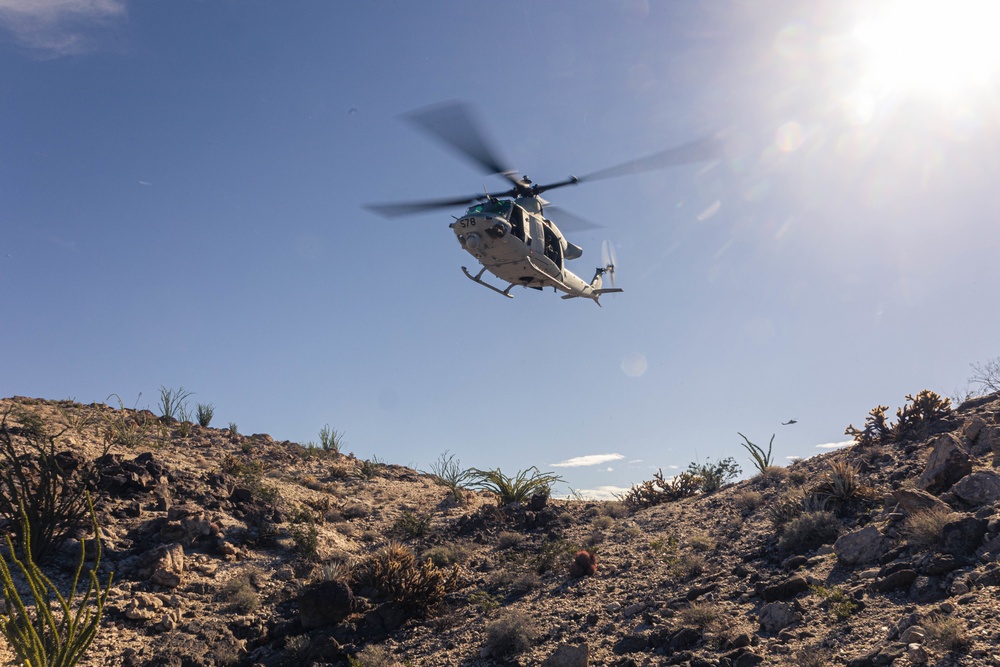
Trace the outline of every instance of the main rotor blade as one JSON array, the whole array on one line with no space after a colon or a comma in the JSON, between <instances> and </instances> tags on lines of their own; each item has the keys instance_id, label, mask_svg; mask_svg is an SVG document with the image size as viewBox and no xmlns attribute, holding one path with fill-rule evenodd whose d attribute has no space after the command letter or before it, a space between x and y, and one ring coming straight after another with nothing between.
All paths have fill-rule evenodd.
<instances>
[{"instance_id":1,"label":"main rotor blade","mask_svg":"<svg viewBox=\"0 0 1000 667\"><path fill-rule=\"evenodd\" d=\"M611 167L596 171L578 178L579 182L598 180L634 174L678 165L687 164L721 158L723 154L723 141L719 135L711 135L701 139Z\"/></svg>"},{"instance_id":2,"label":"main rotor blade","mask_svg":"<svg viewBox=\"0 0 1000 667\"><path fill-rule=\"evenodd\" d=\"M552 205L548 205L544 207L544 215L555 223L560 230L565 231L577 232L602 228L602 225L577 215L562 208Z\"/></svg>"},{"instance_id":3,"label":"main rotor blade","mask_svg":"<svg viewBox=\"0 0 1000 667\"><path fill-rule=\"evenodd\" d=\"M456 101L451 101L422 108L404 115L409 121L472 160L489 174L500 173L513 182L512 171L497 157L497 153L488 143L483 132L477 127L472 110L466 104Z\"/></svg>"},{"instance_id":4,"label":"main rotor blade","mask_svg":"<svg viewBox=\"0 0 1000 667\"><path fill-rule=\"evenodd\" d=\"M470 204L485 199L486 194L459 198L419 201L363 205L364 208L385 218L392 218L417 214L427 211L448 208Z\"/></svg>"}]
</instances>

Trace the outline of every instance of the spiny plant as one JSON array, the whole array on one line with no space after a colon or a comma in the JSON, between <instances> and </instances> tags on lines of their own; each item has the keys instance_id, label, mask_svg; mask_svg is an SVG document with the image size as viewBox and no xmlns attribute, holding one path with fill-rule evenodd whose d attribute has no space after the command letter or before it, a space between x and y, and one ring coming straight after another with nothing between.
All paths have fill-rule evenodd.
<instances>
[{"instance_id":1,"label":"spiny plant","mask_svg":"<svg viewBox=\"0 0 1000 667\"><path fill-rule=\"evenodd\" d=\"M745 442L739 444L750 453L755 467L759 473L764 474L769 467L773 465L772 453L773 441L776 434L772 434L766 454L761 447L752 442L742 433L738 432Z\"/></svg>"},{"instance_id":2,"label":"spiny plant","mask_svg":"<svg viewBox=\"0 0 1000 667\"><path fill-rule=\"evenodd\" d=\"M197 419L200 426L205 427L209 426L214 415L214 405L210 403L206 404L198 403L196 411Z\"/></svg>"},{"instance_id":3,"label":"spiny plant","mask_svg":"<svg viewBox=\"0 0 1000 667\"><path fill-rule=\"evenodd\" d=\"M390 542L360 563L354 572L358 584L370 586L380 594L391 599L410 611L425 613L435 611L447 594L458 585L458 566L454 565L450 571L435 566L429 558L419 563L411 550L400 543Z\"/></svg>"},{"instance_id":4,"label":"spiny plant","mask_svg":"<svg viewBox=\"0 0 1000 667\"><path fill-rule=\"evenodd\" d=\"M319 432L320 441L323 451L331 453L339 453L344 443L344 432L333 429L326 423Z\"/></svg>"},{"instance_id":5,"label":"spiny plant","mask_svg":"<svg viewBox=\"0 0 1000 667\"><path fill-rule=\"evenodd\" d=\"M846 501L856 496L862 489L859 477L859 469L856 464L842 460L835 460L830 462L830 467L823 480L816 489L816 493L821 493L839 501Z\"/></svg>"},{"instance_id":6,"label":"spiny plant","mask_svg":"<svg viewBox=\"0 0 1000 667\"><path fill-rule=\"evenodd\" d=\"M160 399L158 403L163 419L168 422L176 420L180 415L182 410L186 411L186 402L193 392L185 391L183 387L177 389L169 388L160 385Z\"/></svg>"},{"instance_id":7,"label":"spiny plant","mask_svg":"<svg viewBox=\"0 0 1000 667\"><path fill-rule=\"evenodd\" d=\"M82 464L67 452L57 451L57 439L63 434L48 435L36 415L26 412L13 415L9 409L0 421L0 517L7 520L19 544L31 549L31 557L34 562L43 563L53 554L69 535L82 526L87 515L87 490L96 483L96 470L91 464ZM8 418L13 416L20 423L20 427L12 425ZM27 523L19 521L22 512L29 518ZM30 534L24 534L25 525L30 529Z\"/></svg>"},{"instance_id":8,"label":"spiny plant","mask_svg":"<svg viewBox=\"0 0 1000 667\"><path fill-rule=\"evenodd\" d=\"M948 415L951 410L951 399L941 397L933 391L924 389L914 395L906 395L906 404L897 410L897 421L894 425L886 421L885 412L889 407L880 405L872 409L866 419L864 428L859 430L850 424L844 433L853 437L858 446L867 447L898 442L912 436L919 436L929 424Z\"/></svg>"},{"instance_id":9,"label":"spiny plant","mask_svg":"<svg viewBox=\"0 0 1000 667\"><path fill-rule=\"evenodd\" d=\"M537 494L549 495L552 485L557 482L562 481L561 477L551 473L541 473L537 467L533 466L525 470L520 471L514 476L506 476L500 469L488 470L470 469L470 474L473 481L470 486L492 492L496 495L499 506L505 506L515 502L524 502Z\"/></svg>"},{"instance_id":10,"label":"spiny plant","mask_svg":"<svg viewBox=\"0 0 1000 667\"><path fill-rule=\"evenodd\" d=\"M456 459L454 454L450 454L446 449L431 466L431 477L435 483L446 487L451 493L456 503L461 504L464 499L464 489L473 479L472 471L461 467L460 461Z\"/></svg>"},{"instance_id":11,"label":"spiny plant","mask_svg":"<svg viewBox=\"0 0 1000 667\"><path fill-rule=\"evenodd\" d=\"M27 512L22 504L20 508L20 532L24 537L21 543L22 559L18 558L10 535L6 536L9 558L30 590L34 611L30 611L21 596L6 558L0 558L0 586L5 604L4 612L0 614L0 631L21 663L29 667L71 667L79 663L97 634L104 606L111 588L113 575L109 575L106 587L102 590L97 574L102 552L99 525L88 494L86 500L94 531L95 561L88 573L88 585L81 599L76 603L76 596L86 558L86 542L81 540L79 563L74 574L68 596L63 596L53 583L40 569L33 558L30 537L32 531Z\"/></svg>"},{"instance_id":12,"label":"spiny plant","mask_svg":"<svg viewBox=\"0 0 1000 667\"><path fill-rule=\"evenodd\" d=\"M667 480L664 476L660 468L652 480L646 480L632 487L621 499L626 505L637 507L647 507L667 502L675 501L696 495L701 488L701 479L687 470Z\"/></svg>"},{"instance_id":13,"label":"spiny plant","mask_svg":"<svg viewBox=\"0 0 1000 667\"><path fill-rule=\"evenodd\" d=\"M133 449L144 446L163 437L163 425L154 418L148 412L136 410L134 405L131 411L125 408L121 399L117 394L111 394L108 399L115 398L119 406L117 410L110 408L106 405L98 406L97 415L101 423L101 432L106 450L113 446L119 446L129 449ZM141 398L141 393L136 402Z\"/></svg>"}]
</instances>

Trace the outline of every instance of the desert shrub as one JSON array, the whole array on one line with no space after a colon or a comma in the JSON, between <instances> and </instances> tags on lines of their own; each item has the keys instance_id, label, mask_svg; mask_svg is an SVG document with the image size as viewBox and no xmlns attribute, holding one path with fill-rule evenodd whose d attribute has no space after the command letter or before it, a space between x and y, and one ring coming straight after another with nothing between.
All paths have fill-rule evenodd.
<instances>
[{"instance_id":1,"label":"desert shrub","mask_svg":"<svg viewBox=\"0 0 1000 667\"><path fill-rule=\"evenodd\" d=\"M229 432L231 438L235 438L239 436L239 432L237 424L234 422L229 422L228 427Z\"/></svg>"},{"instance_id":2,"label":"desert shrub","mask_svg":"<svg viewBox=\"0 0 1000 667\"><path fill-rule=\"evenodd\" d=\"M578 549L575 545L564 539L557 539L544 541L534 559L534 569L539 574L544 574L552 570L557 562L562 561L565 555L578 551Z\"/></svg>"},{"instance_id":3,"label":"desert shrub","mask_svg":"<svg viewBox=\"0 0 1000 667\"><path fill-rule=\"evenodd\" d=\"M318 530L315 524L311 522L296 524L291 527L291 533L296 552L305 560L314 561L318 559L319 535Z\"/></svg>"},{"instance_id":4,"label":"desert shrub","mask_svg":"<svg viewBox=\"0 0 1000 667\"><path fill-rule=\"evenodd\" d=\"M705 603L693 602L690 605L679 610L677 616L678 620L686 627L692 627L704 632L712 627L720 618L720 612L717 606L711 603Z\"/></svg>"},{"instance_id":5,"label":"desert shrub","mask_svg":"<svg viewBox=\"0 0 1000 667\"><path fill-rule=\"evenodd\" d=\"M524 540L524 536L519 533L511 531L502 531L497 537L497 549L509 549L520 545Z\"/></svg>"},{"instance_id":6,"label":"desert shrub","mask_svg":"<svg viewBox=\"0 0 1000 667\"><path fill-rule=\"evenodd\" d=\"M698 480L699 490L703 493L707 494L716 492L731 480L739 476L742 472L740 467L732 457L728 457L713 464L709 459L704 463L690 462L687 472Z\"/></svg>"},{"instance_id":7,"label":"desert shrub","mask_svg":"<svg viewBox=\"0 0 1000 667\"><path fill-rule=\"evenodd\" d=\"M379 460L377 456L374 456L370 459L361 460L356 470L357 475L362 478L368 480L374 479L380 475L384 469L386 465L384 461Z\"/></svg>"},{"instance_id":8,"label":"desert shrub","mask_svg":"<svg viewBox=\"0 0 1000 667\"><path fill-rule=\"evenodd\" d=\"M870 447L898 442L908 438L922 435L930 424L948 415L951 411L950 399L943 398L934 392L925 389L914 395L906 395L906 404L897 410L897 422L893 425L886 420L885 412L889 407L880 405L872 409L866 419L864 428L859 430L850 424L844 433L853 437L856 444L862 447Z\"/></svg>"},{"instance_id":9,"label":"desert shrub","mask_svg":"<svg viewBox=\"0 0 1000 667\"><path fill-rule=\"evenodd\" d=\"M531 571L517 571L509 569L501 569L491 574L489 578L489 586L494 589L503 589L514 595L523 595L539 588L542 584L542 580L537 572Z\"/></svg>"},{"instance_id":10,"label":"desert shrub","mask_svg":"<svg viewBox=\"0 0 1000 667\"><path fill-rule=\"evenodd\" d=\"M688 545L695 551L700 552L711 551L715 550L717 544L715 540L709 536L704 534L695 534L688 538Z\"/></svg>"},{"instance_id":11,"label":"desert shrub","mask_svg":"<svg viewBox=\"0 0 1000 667\"><path fill-rule=\"evenodd\" d=\"M285 637L285 649L299 660L305 660L312 646L312 642L311 637L307 634L306 634Z\"/></svg>"},{"instance_id":12,"label":"desert shrub","mask_svg":"<svg viewBox=\"0 0 1000 667\"><path fill-rule=\"evenodd\" d=\"M805 512L787 523L779 539L778 546L784 551L792 553L803 553L833 542L839 535L841 526L835 515L826 511L816 511L814 512Z\"/></svg>"},{"instance_id":13,"label":"desert shrub","mask_svg":"<svg viewBox=\"0 0 1000 667\"><path fill-rule=\"evenodd\" d=\"M767 506L767 513L768 517L776 529L780 531L791 521L799 517L804 511L803 505L806 495L800 490L794 490L780 496Z\"/></svg>"},{"instance_id":14,"label":"desert shrub","mask_svg":"<svg viewBox=\"0 0 1000 667\"><path fill-rule=\"evenodd\" d=\"M762 493L748 489L744 489L734 494L732 503L742 514L750 514L761 505L763 498Z\"/></svg>"},{"instance_id":15,"label":"desert shrub","mask_svg":"<svg viewBox=\"0 0 1000 667\"><path fill-rule=\"evenodd\" d=\"M424 535L430 526L432 518L429 513L424 513L418 514L408 510L402 513L392 525L391 532L396 535L405 538L416 538Z\"/></svg>"},{"instance_id":16,"label":"desert shrub","mask_svg":"<svg viewBox=\"0 0 1000 667\"><path fill-rule=\"evenodd\" d=\"M486 591L480 590L472 593L469 597L469 603L479 608L482 613L489 613L499 608L502 602L502 598L496 595L491 594Z\"/></svg>"},{"instance_id":17,"label":"desert shrub","mask_svg":"<svg viewBox=\"0 0 1000 667\"><path fill-rule=\"evenodd\" d=\"M824 606L840 620L845 620L855 613L861 610L861 606L854 597L839 587L828 588L821 585L811 586L812 592L823 600Z\"/></svg>"},{"instance_id":18,"label":"desert shrub","mask_svg":"<svg viewBox=\"0 0 1000 667\"><path fill-rule=\"evenodd\" d=\"M600 510L603 515L615 519L620 519L628 516L629 510L627 504L621 501L615 500L613 501L604 501L600 506Z\"/></svg>"},{"instance_id":19,"label":"desert shrub","mask_svg":"<svg viewBox=\"0 0 1000 667\"><path fill-rule=\"evenodd\" d=\"M214 415L214 405L210 403L206 404L198 403L196 410L197 420L200 426L205 427L209 426Z\"/></svg>"},{"instance_id":20,"label":"desert shrub","mask_svg":"<svg viewBox=\"0 0 1000 667\"><path fill-rule=\"evenodd\" d=\"M117 400L119 407L117 411L104 405L97 407L97 416L100 421L100 430L106 450L114 446L120 446L129 449L133 449L144 446L159 437L163 437L163 426L147 412L130 411L125 408L120 398L116 394L112 394L109 399L113 397Z\"/></svg>"},{"instance_id":21,"label":"desert shrub","mask_svg":"<svg viewBox=\"0 0 1000 667\"><path fill-rule=\"evenodd\" d=\"M768 468L772 466L772 450L775 434L772 434L767 452L766 452L759 446L752 442L744 435L738 432L745 442L740 444L748 451L751 456L753 464L759 473L763 474Z\"/></svg>"},{"instance_id":22,"label":"desert shrub","mask_svg":"<svg viewBox=\"0 0 1000 667\"><path fill-rule=\"evenodd\" d=\"M827 667L833 664L833 661L830 649L820 646L810 646L793 654L791 664L795 667Z\"/></svg>"},{"instance_id":23,"label":"desert shrub","mask_svg":"<svg viewBox=\"0 0 1000 667\"><path fill-rule=\"evenodd\" d=\"M970 642L967 625L963 619L939 614L933 614L923 622L923 626L931 643L943 650L954 652L964 650Z\"/></svg>"},{"instance_id":24,"label":"desert shrub","mask_svg":"<svg viewBox=\"0 0 1000 667\"><path fill-rule=\"evenodd\" d=\"M182 412L186 413L186 409L187 400L192 394L181 387L177 389L168 389L161 385L160 390L160 399L158 404L163 419L168 422L177 420Z\"/></svg>"},{"instance_id":25,"label":"desert shrub","mask_svg":"<svg viewBox=\"0 0 1000 667\"><path fill-rule=\"evenodd\" d=\"M614 525L614 520L611 516L604 515L596 516L592 523L592 527L597 530L606 530L610 528Z\"/></svg>"},{"instance_id":26,"label":"desert shrub","mask_svg":"<svg viewBox=\"0 0 1000 667\"><path fill-rule=\"evenodd\" d=\"M686 580L701 576L705 571L707 566L707 562L704 556L698 553L684 553L668 563L668 571L679 579Z\"/></svg>"},{"instance_id":27,"label":"desert shrub","mask_svg":"<svg viewBox=\"0 0 1000 667\"><path fill-rule=\"evenodd\" d=\"M431 477L434 482L447 488L451 493L456 503L461 504L464 499L464 489L473 479L472 471L462 468L459 460L447 450L431 465Z\"/></svg>"},{"instance_id":28,"label":"desert shrub","mask_svg":"<svg viewBox=\"0 0 1000 667\"><path fill-rule=\"evenodd\" d=\"M919 549L932 549L939 545L942 539L942 530L945 524L949 522L952 514L950 510L942 507L938 507L922 511L916 512L907 517L903 524L902 531L909 544Z\"/></svg>"},{"instance_id":29,"label":"desert shrub","mask_svg":"<svg viewBox=\"0 0 1000 667\"><path fill-rule=\"evenodd\" d=\"M21 543L22 559L18 559L10 535L6 536L9 558L25 582L32 598L33 611L29 611L13 579L13 574L6 558L0 558L0 587L2 591L4 607L0 617L0 629L11 649L23 665L43 667L72 667L81 660L98 632L105 602L110 591L113 575L109 575L107 586L102 590L97 575L102 553L100 530L89 496L85 500L94 532L94 564L87 574L88 584L82 598L75 604L79 582L86 559L86 543L81 541L80 558L68 595L64 597L49 578L41 571L33 558L30 537L32 533L28 515L23 506L20 509L20 533L25 541Z\"/></svg>"},{"instance_id":30,"label":"desert shrub","mask_svg":"<svg viewBox=\"0 0 1000 667\"><path fill-rule=\"evenodd\" d=\"M981 364L970 364L974 372L969 379L969 383L979 385L979 393L988 393L1000 391L1000 356Z\"/></svg>"},{"instance_id":31,"label":"desert shrub","mask_svg":"<svg viewBox=\"0 0 1000 667\"><path fill-rule=\"evenodd\" d=\"M537 638L539 633L536 621L519 612L512 612L502 616L486 627L486 638L484 647L489 655L501 661L511 661L529 649Z\"/></svg>"},{"instance_id":32,"label":"desert shrub","mask_svg":"<svg viewBox=\"0 0 1000 667\"><path fill-rule=\"evenodd\" d=\"M325 424L323 428L319 431L319 435L320 441L323 451L331 453L339 453L342 447L345 442L344 437L344 433L331 428L329 424Z\"/></svg>"},{"instance_id":33,"label":"desert shrub","mask_svg":"<svg viewBox=\"0 0 1000 667\"><path fill-rule=\"evenodd\" d=\"M622 501L627 505L635 507L647 507L667 502L675 501L696 495L702 486L700 478L687 471L673 477L668 481L664 477L660 468L652 480L646 480L634 486L622 497Z\"/></svg>"},{"instance_id":34,"label":"desert shrub","mask_svg":"<svg viewBox=\"0 0 1000 667\"><path fill-rule=\"evenodd\" d=\"M410 549L398 543L390 543L361 562L355 570L357 582L364 586L370 586L379 594L395 601L405 608L417 612L430 612L436 610L447 593L456 587L458 578L458 566L453 566L450 572L438 567L429 559L419 563Z\"/></svg>"},{"instance_id":35,"label":"desert shrub","mask_svg":"<svg viewBox=\"0 0 1000 667\"><path fill-rule=\"evenodd\" d=\"M440 545L430 548L423 552L422 559L430 559L436 566L441 567L451 566L463 562L468 558L469 554L467 549L460 545Z\"/></svg>"},{"instance_id":36,"label":"desert shrub","mask_svg":"<svg viewBox=\"0 0 1000 667\"><path fill-rule=\"evenodd\" d=\"M233 610L239 613L247 614L256 610L260 604L258 592L247 576L237 576L228 580L219 593L219 598Z\"/></svg>"},{"instance_id":37,"label":"desert shrub","mask_svg":"<svg viewBox=\"0 0 1000 667\"><path fill-rule=\"evenodd\" d=\"M846 501L856 496L861 489L858 465L842 460L835 460L830 462L830 468L826 473L824 478L815 491L828 496L839 501Z\"/></svg>"},{"instance_id":38,"label":"desert shrub","mask_svg":"<svg viewBox=\"0 0 1000 667\"><path fill-rule=\"evenodd\" d=\"M18 544L31 550L30 558L37 563L44 563L70 535L85 524L88 513L88 489L96 484L97 471L91 463L82 463L69 452L57 451L57 440L62 434L49 435L36 415L26 412L13 415L9 409L0 422L0 518L6 519ZM14 426L8 417L15 417L21 425ZM22 511L29 521L21 522ZM31 534L22 532L27 525Z\"/></svg>"},{"instance_id":39,"label":"desert shrub","mask_svg":"<svg viewBox=\"0 0 1000 667\"><path fill-rule=\"evenodd\" d=\"M404 664L397 661L387 649L381 646L369 645L363 648L354 656L349 656L348 661L349 667L400 667Z\"/></svg>"},{"instance_id":40,"label":"desert shrub","mask_svg":"<svg viewBox=\"0 0 1000 667\"><path fill-rule=\"evenodd\" d=\"M470 469L471 487L489 491L496 494L499 506L505 506L515 502L526 502L533 496L540 494L548 496L554 483L562 481L561 477L551 473L541 473L537 467L533 466L525 470L520 471L514 476L506 476L500 469L488 470Z\"/></svg>"}]
</instances>

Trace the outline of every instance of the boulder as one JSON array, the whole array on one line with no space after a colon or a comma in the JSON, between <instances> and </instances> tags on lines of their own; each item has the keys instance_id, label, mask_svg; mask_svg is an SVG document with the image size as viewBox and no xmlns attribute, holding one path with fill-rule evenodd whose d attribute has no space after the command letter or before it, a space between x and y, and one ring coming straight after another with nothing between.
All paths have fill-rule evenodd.
<instances>
[{"instance_id":1,"label":"boulder","mask_svg":"<svg viewBox=\"0 0 1000 667\"><path fill-rule=\"evenodd\" d=\"M300 621L304 630L310 630L338 623L351 613L355 605L353 592L347 584L337 581L323 581L309 585L299 596L297 601L298 605Z\"/></svg>"},{"instance_id":2,"label":"boulder","mask_svg":"<svg viewBox=\"0 0 1000 667\"><path fill-rule=\"evenodd\" d=\"M759 623L760 627L764 632L774 634L779 632L785 628L802 620L802 614L798 612L792 604L785 602L774 602L766 604L762 608L759 617Z\"/></svg>"},{"instance_id":3,"label":"boulder","mask_svg":"<svg viewBox=\"0 0 1000 667\"><path fill-rule=\"evenodd\" d=\"M570 644L562 644L542 663L542 667L587 667L589 663L589 648L586 642L578 645Z\"/></svg>"},{"instance_id":4,"label":"boulder","mask_svg":"<svg viewBox=\"0 0 1000 667\"><path fill-rule=\"evenodd\" d=\"M964 502L971 506L976 507L992 504L1000 500L1000 473L990 470L980 470L965 476L952 487L952 493Z\"/></svg>"},{"instance_id":5,"label":"boulder","mask_svg":"<svg viewBox=\"0 0 1000 667\"><path fill-rule=\"evenodd\" d=\"M941 551L945 553L960 556L970 556L982 545L986 532L988 521L968 515L954 515L956 516L941 528Z\"/></svg>"},{"instance_id":6,"label":"boulder","mask_svg":"<svg viewBox=\"0 0 1000 667\"><path fill-rule=\"evenodd\" d=\"M785 600L809 589L809 585L806 579L801 576L794 576L780 583L765 587L763 591L763 596L766 601L772 601Z\"/></svg>"},{"instance_id":7,"label":"boulder","mask_svg":"<svg viewBox=\"0 0 1000 667\"><path fill-rule=\"evenodd\" d=\"M935 496L925 491L914 489L900 489L892 492L891 496L907 514L914 514L934 510L939 510L945 512L952 512L951 507Z\"/></svg>"},{"instance_id":8,"label":"boulder","mask_svg":"<svg viewBox=\"0 0 1000 667\"><path fill-rule=\"evenodd\" d=\"M837 539L833 547L839 561L845 565L852 566L875 562L892 547L892 541L883 535L875 526L870 525L864 528L844 535Z\"/></svg>"},{"instance_id":9,"label":"boulder","mask_svg":"<svg viewBox=\"0 0 1000 667\"><path fill-rule=\"evenodd\" d=\"M918 487L931 493L938 494L948 490L953 484L972 472L972 462L969 454L957 436L951 433L946 433L937 437L932 443L932 450L930 454L924 471L916 483Z\"/></svg>"}]
</instances>

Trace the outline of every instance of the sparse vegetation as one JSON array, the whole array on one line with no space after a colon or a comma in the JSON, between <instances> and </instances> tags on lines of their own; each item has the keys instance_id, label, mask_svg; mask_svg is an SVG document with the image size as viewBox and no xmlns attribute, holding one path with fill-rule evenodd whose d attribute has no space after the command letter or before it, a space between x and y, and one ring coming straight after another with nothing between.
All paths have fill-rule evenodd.
<instances>
[{"instance_id":1,"label":"sparse vegetation","mask_svg":"<svg viewBox=\"0 0 1000 667\"><path fill-rule=\"evenodd\" d=\"M816 585L811 587L812 592L823 600L826 607L839 620L845 620L860 610L861 606L855 598L838 586L830 588L820 585Z\"/></svg>"},{"instance_id":2,"label":"sparse vegetation","mask_svg":"<svg viewBox=\"0 0 1000 667\"><path fill-rule=\"evenodd\" d=\"M985 394L1000 391L1000 357L996 357L981 364L973 363L971 366L973 370L973 374L968 381L972 384L978 385L980 394Z\"/></svg>"},{"instance_id":3,"label":"sparse vegetation","mask_svg":"<svg viewBox=\"0 0 1000 667\"><path fill-rule=\"evenodd\" d=\"M470 469L471 481L470 486L492 492L497 496L498 505L504 506L517 502L525 502L537 495L549 496L553 484L563 480L560 476L549 473L541 473L535 466L518 472L515 476L506 476L500 469L488 470Z\"/></svg>"},{"instance_id":4,"label":"sparse vegetation","mask_svg":"<svg viewBox=\"0 0 1000 667\"><path fill-rule=\"evenodd\" d=\"M943 526L952 519L952 513L946 508L934 508L924 511L916 512L907 517L903 525L903 533L906 537L909 544L919 549L932 549L941 543Z\"/></svg>"},{"instance_id":5,"label":"sparse vegetation","mask_svg":"<svg viewBox=\"0 0 1000 667\"><path fill-rule=\"evenodd\" d=\"M703 493L707 494L716 492L726 484L740 475L742 470L733 457L728 457L713 464L709 459L704 463L690 462L687 472L695 479L699 490Z\"/></svg>"},{"instance_id":6,"label":"sparse vegetation","mask_svg":"<svg viewBox=\"0 0 1000 667\"><path fill-rule=\"evenodd\" d=\"M431 523L432 518L429 513L417 513L407 510L400 514L392 528L392 533L403 538L415 538L425 535Z\"/></svg>"},{"instance_id":7,"label":"sparse vegetation","mask_svg":"<svg viewBox=\"0 0 1000 667\"><path fill-rule=\"evenodd\" d=\"M193 393L185 391L183 387L176 389L171 388L169 389L161 385L160 390L160 398L158 404L163 420L169 422L177 421L182 413L186 414L187 410L186 404L188 399Z\"/></svg>"},{"instance_id":8,"label":"sparse vegetation","mask_svg":"<svg viewBox=\"0 0 1000 667\"><path fill-rule=\"evenodd\" d=\"M660 468L652 480L646 480L632 487L621 500L628 505L635 507L647 507L678 500L696 495L701 487L700 478L688 471L683 472L666 481Z\"/></svg>"},{"instance_id":9,"label":"sparse vegetation","mask_svg":"<svg viewBox=\"0 0 1000 667\"><path fill-rule=\"evenodd\" d=\"M705 631L709 629L719 620L720 612L717 606L711 603L694 602L679 610L678 614L678 618L684 626L693 627L704 633Z\"/></svg>"},{"instance_id":10,"label":"sparse vegetation","mask_svg":"<svg viewBox=\"0 0 1000 667\"><path fill-rule=\"evenodd\" d=\"M97 416L100 421L102 435L106 448L116 447L122 447L126 449L134 449L145 446L151 439L153 435L162 436L163 426L147 411L138 412L133 408L131 412L125 408L118 394L113 394L107 398L114 397L118 403L118 410L110 409L106 406L97 406Z\"/></svg>"},{"instance_id":11,"label":"sparse vegetation","mask_svg":"<svg viewBox=\"0 0 1000 667\"><path fill-rule=\"evenodd\" d=\"M458 504L463 503L465 487L475 478L471 470L461 468L460 461L456 459L454 454L450 454L446 449L431 466L431 476L435 483L446 487L452 494L454 500Z\"/></svg>"},{"instance_id":12,"label":"sparse vegetation","mask_svg":"<svg viewBox=\"0 0 1000 667\"><path fill-rule=\"evenodd\" d=\"M840 534L841 524L833 513L825 511L805 512L788 522L785 526L778 543L779 548L786 552L797 554L805 553L826 544L832 544Z\"/></svg>"},{"instance_id":13,"label":"sparse vegetation","mask_svg":"<svg viewBox=\"0 0 1000 667\"><path fill-rule=\"evenodd\" d=\"M423 563L419 563L410 549L400 543L389 543L363 561L355 571L356 579L360 584L369 586L383 596L393 600L409 610L420 613L427 613L435 611L447 593L457 585L459 567L453 566L450 572L438 567L428 558Z\"/></svg>"},{"instance_id":14,"label":"sparse vegetation","mask_svg":"<svg viewBox=\"0 0 1000 667\"><path fill-rule=\"evenodd\" d=\"M324 452L333 453L337 453L341 452L344 442L344 433L331 428L329 424L325 424L319 432L320 443Z\"/></svg>"},{"instance_id":15,"label":"sparse vegetation","mask_svg":"<svg viewBox=\"0 0 1000 667\"><path fill-rule=\"evenodd\" d=\"M237 576L227 581L220 593L219 598L238 613L245 614L253 612L259 607L260 603L258 592L247 576Z\"/></svg>"},{"instance_id":16,"label":"sparse vegetation","mask_svg":"<svg viewBox=\"0 0 1000 667\"><path fill-rule=\"evenodd\" d=\"M836 459L829 462L829 469L815 492L826 495L838 501L847 501L856 496L861 489L859 477L859 469L857 465L842 459Z\"/></svg>"},{"instance_id":17,"label":"sparse vegetation","mask_svg":"<svg viewBox=\"0 0 1000 667\"><path fill-rule=\"evenodd\" d=\"M198 403L196 411L197 419L200 426L208 428L214 415L214 405L210 403L206 404Z\"/></svg>"},{"instance_id":18,"label":"sparse vegetation","mask_svg":"<svg viewBox=\"0 0 1000 667\"><path fill-rule=\"evenodd\" d=\"M752 442L744 435L738 432L745 442L739 444L746 449L751 456L754 465L759 474L764 474L773 464L772 453L773 441L776 435L772 433L767 452L766 452L759 446Z\"/></svg>"},{"instance_id":19,"label":"sparse vegetation","mask_svg":"<svg viewBox=\"0 0 1000 667\"><path fill-rule=\"evenodd\" d=\"M925 621L924 625L928 638L932 644L943 650L951 652L960 652L967 648L970 641L967 623L961 619L953 616L938 614L933 614Z\"/></svg>"},{"instance_id":20,"label":"sparse vegetation","mask_svg":"<svg viewBox=\"0 0 1000 667\"><path fill-rule=\"evenodd\" d=\"M509 612L486 627L486 640L484 644L487 654L501 661L511 661L529 649L538 637L537 622L522 613L514 612Z\"/></svg>"},{"instance_id":21,"label":"sparse vegetation","mask_svg":"<svg viewBox=\"0 0 1000 667\"><path fill-rule=\"evenodd\" d=\"M63 596L50 579L41 571L32 555L33 550L30 541L33 531L24 505L19 508L22 559L18 558L10 535L6 536L9 559L25 582L31 595L33 611L29 611L14 580L11 568L6 558L0 557L0 586L3 596L4 607L0 617L0 631L19 660L28 667L72 667L80 661L98 633L105 603L112 585L112 575L108 579L107 585L102 589L97 575L102 553L100 529L88 495L86 501L94 533L94 563L87 576L88 584L80 601L75 603L80 578L86 561L86 544L81 541L79 561L67 596Z\"/></svg>"},{"instance_id":22,"label":"sparse vegetation","mask_svg":"<svg viewBox=\"0 0 1000 667\"><path fill-rule=\"evenodd\" d=\"M951 410L950 399L943 398L934 392L925 389L914 395L906 395L906 404L897 410L897 422L893 425L886 420L885 412L889 407L880 405L872 409L866 419L864 428L859 430L849 424L844 434L852 436L858 446L867 447L889 444L922 435L930 424L950 414Z\"/></svg>"}]
</instances>

